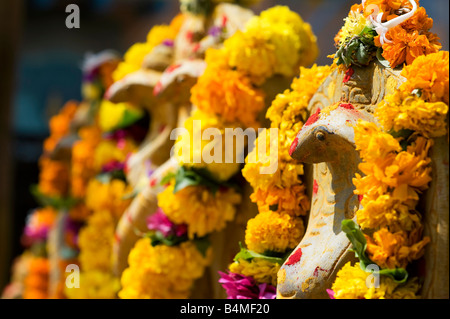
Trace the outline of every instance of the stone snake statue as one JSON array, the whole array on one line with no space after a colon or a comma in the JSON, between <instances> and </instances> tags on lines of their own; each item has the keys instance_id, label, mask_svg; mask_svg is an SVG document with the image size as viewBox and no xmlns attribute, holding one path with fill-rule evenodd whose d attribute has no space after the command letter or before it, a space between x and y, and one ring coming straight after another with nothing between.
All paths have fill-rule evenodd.
<instances>
[{"instance_id":1,"label":"stone snake statue","mask_svg":"<svg viewBox=\"0 0 450 319\"><path fill-rule=\"evenodd\" d=\"M354 186L351 181L358 169L358 164L361 160L355 148L353 130L350 124L354 124L359 118L374 122L372 114L377 104L405 80L400 76L400 71L386 68L378 62L374 62L366 68L353 67L354 73L349 80L345 78L344 72L337 69L329 75L310 102L309 109L311 116L297 136L290 150L292 157L307 164L305 170L312 203L305 235L291 255L296 255L296 263L283 265L278 274L277 298L329 298L326 292L334 281L338 270L347 262L355 259L350 242L341 228L341 220L346 219L356 219L355 213L360 205L357 195L353 194ZM437 139L431 154L433 165L433 181L425 196L424 222L426 235L431 237L431 242L425 251L425 278L422 290L422 298L448 298L448 272L442 270L448 268L448 144L444 137ZM324 109L329 111L317 120L319 111ZM334 108L326 108L334 104ZM447 257L442 259L437 256Z\"/></svg>"}]
</instances>

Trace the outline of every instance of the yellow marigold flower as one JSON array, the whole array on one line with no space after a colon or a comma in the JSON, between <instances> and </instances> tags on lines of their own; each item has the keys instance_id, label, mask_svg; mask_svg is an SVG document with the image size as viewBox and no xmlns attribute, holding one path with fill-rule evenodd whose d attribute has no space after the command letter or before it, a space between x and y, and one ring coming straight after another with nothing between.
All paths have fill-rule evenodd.
<instances>
[{"instance_id":1,"label":"yellow marigold flower","mask_svg":"<svg viewBox=\"0 0 450 319\"><path fill-rule=\"evenodd\" d=\"M176 277L172 278L155 273L148 269L148 267L140 267L140 265L129 265L131 266L123 271L121 279L122 288L118 294L121 299L188 299L190 295L190 290L194 280L180 278ZM171 279L177 279L175 281Z\"/></svg>"},{"instance_id":2,"label":"yellow marigold flower","mask_svg":"<svg viewBox=\"0 0 450 319\"><path fill-rule=\"evenodd\" d=\"M191 88L191 102L204 112L216 114L223 118L224 121L231 122L239 122L248 127L257 127L257 123L256 118L258 114L264 107L264 94L262 90L255 89L247 76L243 75L241 72L220 66L221 62L208 64L203 74L199 77L197 83Z\"/></svg>"},{"instance_id":3,"label":"yellow marigold flower","mask_svg":"<svg viewBox=\"0 0 450 319\"><path fill-rule=\"evenodd\" d=\"M174 26L175 28L169 25L157 25L153 26L147 35L147 44L152 48L162 43L166 40L172 40L176 37L178 30L175 29L180 27L178 26L179 22L175 21L174 22Z\"/></svg>"},{"instance_id":4,"label":"yellow marigold flower","mask_svg":"<svg viewBox=\"0 0 450 319\"><path fill-rule=\"evenodd\" d=\"M276 286L277 282L277 273L280 268L281 264L271 262L264 259L258 258L254 258L249 261L243 259L239 259L238 261L233 263L229 265L230 272L252 277L258 284L263 283L272 284L270 285Z\"/></svg>"},{"instance_id":5,"label":"yellow marigold flower","mask_svg":"<svg viewBox=\"0 0 450 319\"><path fill-rule=\"evenodd\" d=\"M158 204L164 212L173 222L178 224L185 223L188 225L188 237L193 239L195 235L202 237L214 231L218 231L224 228L227 222L233 220L236 210L235 206L241 202L241 196L233 189L219 190L214 194L207 188L203 186L189 186L182 189L174 194L174 179L171 183L163 192L158 194Z\"/></svg>"},{"instance_id":6,"label":"yellow marigold flower","mask_svg":"<svg viewBox=\"0 0 450 319\"><path fill-rule=\"evenodd\" d=\"M116 141L110 140L104 140L100 142L97 146L95 150L94 159L94 166L97 171L100 171L105 164L112 161L124 162L126 159L128 154L136 150L137 146L133 140L129 138L126 138L124 143L121 143L119 148Z\"/></svg>"},{"instance_id":7,"label":"yellow marigold flower","mask_svg":"<svg viewBox=\"0 0 450 319\"><path fill-rule=\"evenodd\" d=\"M449 51L439 51L439 52L421 56L414 60L414 62L403 69L401 75L405 77L408 80L399 88L409 93L416 89L420 89L421 93L421 98L429 102L437 102L442 101L448 105L449 103Z\"/></svg>"},{"instance_id":8,"label":"yellow marigold flower","mask_svg":"<svg viewBox=\"0 0 450 319\"><path fill-rule=\"evenodd\" d=\"M392 129L396 131L403 129L407 129L415 131L427 137L437 137L445 135L447 131L446 126L446 122L448 111L448 105L443 102L427 102L415 95L406 94L402 91L398 90L394 94L387 96L378 106L374 114L378 119L380 124L388 131Z\"/></svg>"},{"instance_id":9,"label":"yellow marigold flower","mask_svg":"<svg viewBox=\"0 0 450 319\"><path fill-rule=\"evenodd\" d=\"M146 55L152 51L154 47L161 44L166 40L174 40L181 26L183 18L183 14L174 18L170 26L164 25L156 25L151 29L147 35L147 42L143 43L136 43L128 49L124 56L124 61L119 64L113 74L114 81L117 81L123 78L128 74L136 71L140 69Z\"/></svg>"},{"instance_id":10,"label":"yellow marigold flower","mask_svg":"<svg viewBox=\"0 0 450 319\"><path fill-rule=\"evenodd\" d=\"M98 270L109 272L111 268L111 262L112 246L116 223L110 212L103 210L95 212L88 218L87 225L80 230L79 237L79 241L80 253L79 258L83 271Z\"/></svg>"},{"instance_id":11,"label":"yellow marigold flower","mask_svg":"<svg viewBox=\"0 0 450 319\"><path fill-rule=\"evenodd\" d=\"M409 233L402 231L398 231L394 233L390 232L386 227L374 232L372 236L365 235L367 242L367 251L369 258L382 268L387 268L391 269L398 268L406 268L409 262L416 260L423 256L424 248L430 241L429 237L420 240L422 231L421 228L417 228Z\"/></svg>"},{"instance_id":12,"label":"yellow marigold flower","mask_svg":"<svg viewBox=\"0 0 450 319\"><path fill-rule=\"evenodd\" d=\"M360 163L359 168L366 176L362 177L358 173L352 181L356 187L355 194L364 195L371 198L390 192L393 199L399 201L404 202L413 210L418 199L417 193L428 188L428 184L431 180L431 169L430 164L431 160L428 156L429 150L433 142L422 137L418 137L414 143L406 148L408 150L397 153L390 153L384 158L368 160L362 155L364 162ZM386 151L381 149L377 151L382 153Z\"/></svg>"},{"instance_id":13,"label":"yellow marigold flower","mask_svg":"<svg viewBox=\"0 0 450 319\"><path fill-rule=\"evenodd\" d=\"M117 221L131 202L131 199L124 199L124 196L128 194L132 191L132 188L123 181L115 178L108 183L103 183L96 179L92 179L88 185L85 202L87 207L94 211L98 211L102 210L110 212L110 213Z\"/></svg>"},{"instance_id":14,"label":"yellow marigold flower","mask_svg":"<svg viewBox=\"0 0 450 319\"><path fill-rule=\"evenodd\" d=\"M401 151L401 147L398 141L391 135L382 131L376 124L360 120L354 128L355 135L356 149L360 151L360 154L363 159L368 162L372 162L378 160L383 160L390 154Z\"/></svg>"},{"instance_id":15,"label":"yellow marigold flower","mask_svg":"<svg viewBox=\"0 0 450 319\"><path fill-rule=\"evenodd\" d=\"M358 225L359 224L362 229L376 229L380 227L388 226L394 230L404 229L405 230L410 230L420 224L420 218L417 214L410 212L410 207L399 201L394 199L391 195L386 194L373 198L364 196L361 202L362 208L356 212Z\"/></svg>"},{"instance_id":16,"label":"yellow marigold flower","mask_svg":"<svg viewBox=\"0 0 450 319\"><path fill-rule=\"evenodd\" d=\"M253 83L260 85L268 78L274 74L274 68L277 63L275 50L275 46L269 42L263 33L254 33L237 31L234 35L224 41L224 49L229 58L229 66L234 68L250 77Z\"/></svg>"},{"instance_id":17,"label":"yellow marigold flower","mask_svg":"<svg viewBox=\"0 0 450 319\"><path fill-rule=\"evenodd\" d=\"M313 63L318 55L318 50L316 37L312 32L311 27L308 23L304 22L300 16L295 12L291 11L287 6L275 6L262 12L259 17L253 17L247 24L245 28L245 32L256 32L265 33L271 43L275 44L275 53L277 56L277 63L275 66L275 72L287 76L293 76L296 70L300 65L307 66Z\"/></svg>"},{"instance_id":18,"label":"yellow marigold flower","mask_svg":"<svg viewBox=\"0 0 450 319\"><path fill-rule=\"evenodd\" d=\"M152 47L147 43L136 43L130 47L127 51L124 56L124 61L119 64L116 69L113 73L113 78L115 82L123 78L127 75L140 69L146 55L151 51Z\"/></svg>"},{"instance_id":19,"label":"yellow marigold flower","mask_svg":"<svg viewBox=\"0 0 450 319\"><path fill-rule=\"evenodd\" d=\"M152 246L148 237L138 240L133 249L130 253L128 259L130 265L135 265L142 262L143 254L145 254L146 263L145 267L157 274L163 275L168 277L173 276L185 279L196 279L202 277L205 267L210 263L212 256L212 250L210 247L204 257L192 241L187 241L175 246L160 245ZM183 269L182 273L179 269Z\"/></svg>"},{"instance_id":20,"label":"yellow marigold flower","mask_svg":"<svg viewBox=\"0 0 450 319\"><path fill-rule=\"evenodd\" d=\"M371 279L367 280L370 273L363 271L357 262L353 267L349 261L344 267L339 270L335 281L332 286L332 290L334 291L334 298L339 299L399 299L420 298L417 294L420 287L415 278L411 279L406 283L402 285L395 283L395 281L388 277L384 276L380 276L379 288L375 288L373 284L369 284Z\"/></svg>"},{"instance_id":21,"label":"yellow marigold flower","mask_svg":"<svg viewBox=\"0 0 450 319\"><path fill-rule=\"evenodd\" d=\"M80 288L68 288L66 285L64 291L67 297L71 299L115 299L118 292L120 288L120 284L119 279L115 277L110 273L96 270L81 272L80 277Z\"/></svg>"},{"instance_id":22,"label":"yellow marigold flower","mask_svg":"<svg viewBox=\"0 0 450 319\"><path fill-rule=\"evenodd\" d=\"M310 100L324 80L331 72L331 66L318 66L315 64L310 68L300 67L300 73L298 78L294 78L291 85L291 89L277 95L277 96L268 110L266 114L266 117L271 120L271 127L277 127L284 131L290 130L296 123L303 122L308 118L307 109ZM281 126L286 125L286 129ZM294 134L299 133L296 130Z\"/></svg>"},{"instance_id":23,"label":"yellow marigold flower","mask_svg":"<svg viewBox=\"0 0 450 319\"><path fill-rule=\"evenodd\" d=\"M304 233L303 219L288 214L269 211L260 213L248 221L245 236L245 242L248 249L260 253L267 251L284 252L288 249L294 249L300 241Z\"/></svg>"},{"instance_id":24,"label":"yellow marigold flower","mask_svg":"<svg viewBox=\"0 0 450 319\"><path fill-rule=\"evenodd\" d=\"M241 164L237 159L240 154L243 157L245 142L243 136L242 139L234 138L231 132L225 128L240 129L236 123L225 124L218 116L212 114L208 114L197 109L184 123L185 132L179 137L175 143L175 154L180 164L188 167L201 168L206 168L217 181L226 181L239 171ZM232 154L229 153L225 146L228 141L232 138L233 143ZM211 157L212 163L206 163L204 154ZM220 159L215 153L216 151L221 152L222 156ZM212 135L207 133L213 130ZM227 137L226 133L230 134Z\"/></svg>"},{"instance_id":25,"label":"yellow marigold flower","mask_svg":"<svg viewBox=\"0 0 450 319\"><path fill-rule=\"evenodd\" d=\"M188 298L194 279L201 277L206 266L210 263L212 255L212 248L208 249L206 257L202 256L195 246L192 242L184 242L178 246L167 246L163 245L151 246L150 242L148 238L138 240L128 256L129 267L123 273L121 279L122 289L119 293L119 298L132 298L171 299Z\"/></svg>"}]
</instances>

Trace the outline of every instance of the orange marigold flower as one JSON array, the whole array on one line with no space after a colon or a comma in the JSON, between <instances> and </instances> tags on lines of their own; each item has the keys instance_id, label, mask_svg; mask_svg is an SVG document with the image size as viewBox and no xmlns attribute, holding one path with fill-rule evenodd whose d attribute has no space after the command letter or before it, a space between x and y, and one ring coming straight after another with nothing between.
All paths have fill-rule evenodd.
<instances>
[{"instance_id":1,"label":"orange marigold flower","mask_svg":"<svg viewBox=\"0 0 450 319\"><path fill-rule=\"evenodd\" d=\"M419 7L414 15L401 24L402 28L403 28L408 31L419 31L421 30L426 31L430 30L433 26L433 19L428 17L425 8L421 7Z\"/></svg>"},{"instance_id":2,"label":"orange marigold flower","mask_svg":"<svg viewBox=\"0 0 450 319\"><path fill-rule=\"evenodd\" d=\"M264 107L264 95L263 91L254 88L249 78L237 71L222 67L218 67L214 64L209 64L205 71L191 91L191 102L203 111L217 114L223 117L225 121L233 122L238 121L248 127L257 126L256 118L258 114Z\"/></svg>"},{"instance_id":3,"label":"orange marigold flower","mask_svg":"<svg viewBox=\"0 0 450 319\"><path fill-rule=\"evenodd\" d=\"M410 93L415 89L419 89L421 92L421 98L429 102L435 102L442 101L449 105L449 51L441 51L440 52L418 57L412 64L405 67L402 71L401 75L405 77L408 81L403 84L400 89Z\"/></svg>"},{"instance_id":4,"label":"orange marigold flower","mask_svg":"<svg viewBox=\"0 0 450 319\"><path fill-rule=\"evenodd\" d=\"M383 44L383 57L388 60L392 68L395 68L405 62L408 64L412 64L415 59L420 56L438 52L442 46L438 41L438 37L431 33L422 33L418 31L408 32L400 25L388 30L387 37L393 42Z\"/></svg>"},{"instance_id":5,"label":"orange marigold flower","mask_svg":"<svg viewBox=\"0 0 450 319\"><path fill-rule=\"evenodd\" d=\"M387 268L391 269L398 268L405 268L409 262L419 259L424 254L424 248L430 241L430 237L425 237L420 241L422 230L421 228L417 228L410 232L400 231L392 233L386 228L382 228L373 234L373 238L367 235L365 235L367 242L367 251L369 258L379 265L382 268Z\"/></svg>"},{"instance_id":6,"label":"orange marigold flower","mask_svg":"<svg viewBox=\"0 0 450 319\"><path fill-rule=\"evenodd\" d=\"M271 210L279 212L283 211L284 212L294 216L305 215L310 207L310 202L305 192L305 187L303 184L299 184L286 188L280 188L276 186L271 186L266 190L259 188L255 189L254 193L250 197L253 202L257 203L260 212Z\"/></svg>"},{"instance_id":7,"label":"orange marigold flower","mask_svg":"<svg viewBox=\"0 0 450 319\"><path fill-rule=\"evenodd\" d=\"M50 158L42 157L39 163L40 168L39 183L39 189L44 195L51 196L62 196L66 194L68 190L69 182L69 165L66 163L49 159Z\"/></svg>"}]
</instances>

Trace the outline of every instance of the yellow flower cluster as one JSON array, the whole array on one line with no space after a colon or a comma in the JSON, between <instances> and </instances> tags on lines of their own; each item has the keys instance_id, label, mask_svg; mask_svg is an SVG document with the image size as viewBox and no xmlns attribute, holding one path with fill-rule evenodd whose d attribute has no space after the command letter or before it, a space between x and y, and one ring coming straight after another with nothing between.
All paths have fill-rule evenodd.
<instances>
[{"instance_id":1,"label":"yellow flower cluster","mask_svg":"<svg viewBox=\"0 0 450 319\"><path fill-rule=\"evenodd\" d=\"M428 152L433 143L429 140L419 136L412 144L408 146L406 151L402 151L399 141L387 133L382 132L375 124L361 121L355 128L355 140L363 161L358 167L365 176L358 175L352 180L356 188L355 193L363 197L361 203L363 208L357 212L358 222L363 229L367 228L374 229L381 227L388 226L392 229L399 229L412 230L419 222L419 217L415 214L408 212L414 210L419 198L419 193L426 189L431 179L431 170Z\"/></svg>"},{"instance_id":2,"label":"yellow flower cluster","mask_svg":"<svg viewBox=\"0 0 450 319\"><path fill-rule=\"evenodd\" d=\"M254 278L256 282L261 283L267 283L276 286L277 282L277 274L279 269L281 265L278 263L274 263L261 258L254 258L249 261L240 258L237 262L230 264L229 268L230 272L244 275L245 276L249 276Z\"/></svg>"},{"instance_id":3,"label":"yellow flower cluster","mask_svg":"<svg viewBox=\"0 0 450 319\"><path fill-rule=\"evenodd\" d=\"M154 299L184 299L189 297L190 290L195 279L199 278L203 275L205 267L210 263L212 256L212 249L208 248L205 257L200 253L193 242L189 241L184 242L176 246L170 246L162 245L152 246L148 238L143 238L137 241L128 258L129 267L123 272L121 280L122 289L119 293L119 297L123 299L145 298Z\"/></svg>"},{"instance_id":4,"label":"yellow flower cluster","mask_svg":"<svg viewBox=\"0 0 450 319\"><path fill-rule=\"evenodd\" d=\"M258 150L259 141L255 141L255 147L246 159L246 165L242 171L243 175L253 188L252 200L256 202L261 211L265 211L271 206L278 204L278 211L289 211L293 215L303 215L309 208L309 201L304 193L304 187L299 176L303 174L303 165L289 156L289 149L296 135L302 127L308 116L307 106L310 100L323 81L331 72L331 67L314 65L310 68L300 67L300 76L294 79L291 85L291 89L277 95L267 112L266 116L271 122L271 128L278 128L277 140L266 131L266 152ZM261 169L275 162L279 163L278 168L273 174L261 174ZM272 153L273 144L278 142L278 152ZM251 157L256 160L250 161Z\"/></svg>"},{"instance_id":5,"label":"yellow flower cluster","mask_svg":"<svg viewBox=\"0 0 450 319\"><path fill-rule=\"evenodd\" d=\"M119 64L113 73L113 77L114 81L118 81L122 79L127 75L140 69L144 60L145 56L151 52L153 48L167 40L174 40L178 33L184 17L181 13L173 19L170 25L156 25L150 30L147 36L146 42L142 43L136 43L128 49L124 56L124 61Z\"/></svg>"},{"instance_id":6,"label":"yellow flower cluster","mask_svg":"<svg viewBox=\"0 0 450 319\"><path fill-rule=\"evenodd\" d=\"M125 196L132 192L132 188L123 181L118 179L113 179L107 183L104 183L97 179L91 179L88 185L85 201L87 207L94 211L107 211L117 222L122 214L131 202L131 199L124 199Z\"/></svg>"},{"instance_id":7,"label":"yellow flower cluster","mask_svg":"<svg viewBox=\"0 0 450 319\"><path fill-rule=\"evenodd\" d=\"M80 230L79 237L79 245L80 251L79 258L81 265L82 273L92 271L101 271L105 273L111 271L111 254L116 222L110 212L106 210L100 210L95 212L87 219L87 225Z\"/></svg>"},{"instance_id":8,"label":"yellow flower cluster","mask_svg":"<svg viewBox=\"0 0 450 319\"><path fill-rule=\"evenodd\" d=\"M270 211L260 212L253 218L248 221L245 237L245 242L249 250L259 253L263 253L267 251L280 252L282 253L288 250L295 248L300 241L304 234L303 219L281 212Z\"/></svg>"},{"instance_id":9,"label":"yellow flower cluster","mask_svg":"<svg viewBox=\"0 0 450 319\"><path fill-rule=\"evenodd\" d=\"M334 291L334 298L339 299L416 299L418 291L420 287L416 277L403 284L399 284L389 277L381 276L379 282L379 287L375 288L375 283L372 278L368 278L371 274L362 270L358 262L353 267L349 261L338 273L335 281L332 286L332 290Z\"/></svg>"},{"instance_id":10,"label":"yellow flower cluster","mask_svg":"<svg viewBox=\"0 0 450 319\"><path fill-rule=\"evenodd\" d=\"M64 289L65 295L70 299L112 299L116 298L117 293L120 288L120 284L119 279L113 276L112 274L98 270L93 270L80 273L79 283L79 287L70 288L66 285Z\"/></svg>"},{"instance_id":11,"label":"yellow flower cluster","mask_svg":"<svg viewBox=\"0 0 450 319\"><path fill-rule=\"evenodd\" d=\"M206 186L188 186L174 193L174 180L172 180L169 186L162 192L158 194L158 204L170 220L177 224L187 223L188 227L188 235L191 240L195 236L202 237L212 232L220 230L224 228L227 222L233 220L236 212L236 205L241 202L241 196L234 189L229 188L212 193Z\"/></svg>"},{"instance_id":12,"label":"yellow flower cluster","mask_svg":"<svg viewBox=\"0 0 450 319\"><path fill-rule=\"evenodd\" d=\"M443 136L447 133L446 122L448 111L448 52L440 52L418 57L414 61L403 69L402 74L407 80L391 95L386 97L378 106L374 114L385 131L373 123L361 121L354 127L356 146L362 159L359 168L364 175L357 174L353 180L355 191L361 198L361 207L356 213L358 223L365 232L367 256L379 266L385 269L406 268L409 263L422 257L426 246L430 241L429 237L423 235L423 228L420 215L416 210L421 193L426 190L431 179L431 160L428 155L433 143L432 138ZM333 288L336 298L415 298L419 287L414 278L401 288L390 285L395 283L389 278L383 276L381 289L369 290L362 285L365 274L359 267L346 265L339 273Z\"/></svg>"},{"instance_id":13,"label":"yellow flower cluster","mask_svg":"<svg viewBox=\"0 0 450 319\"><path fill-rule=\"evenodd\" d=\"M440 52L418 57L414 62L403 69L401 74L408 80L402 84L392 95L386 97L377 107L375 114L381 124L387 131L391 130L398 131L402 129L412 130L426 137L433 138L445 135L447 132L446 122L448 111L449 81L449 51L440 51Z\"/></svg>"},{"instance_id":14,"label":"yellow flower cluster","mask_svg":"<svg viewBox=\"0 0 450 319\"><path fill-rule=\"evenodd\" d=\"M129 154L136 150L137 147L136 142L129 138L125 138L124 143L121 143L119 148L117 142L113 140L108 140L104 139L99 143L95 149L94 158L94 167L96 171L101 171L102 167L109 162L114 161L120 162L124 162Z\"/></svg>"},{"instance_id":15,"label":"yellow flower cluster","mask_svg":"<svg viewBox=\"0 0 450 319\"><path fill-rule=\"evenodd\" d=\"M300 76L294 79L291 85L291 89L277 95L266 115L271 122L271 128L278 129L278 134L272 137L267 129L265 133L265 150L260 150L259 139L255 143L255 147L246 159L246 165L242 171L243 175L253 188L253 193L250 198L253 202L257 203L259 212L256 216L248 221L245 236L245 243L248 249L257 253L264 254L268 252L284 253L295 248L303 236L305 229L302 217L310 209L310 202L305 192L305 187L300 177L303 173L303 165L290 157L289 152L290 145L308 117L307 107L311 98L327 76L331 73L331 67L314 65L310 68L300 67ZM253 277L257 283L268 283L275 286L277 281L277 273L280 267L278 263L258 258L254 258L250 261L239 259L228 267L231 272ZM261 169L266 168L275 162L279 164L277 170L271 174L261 174ZM278 152L270 152L275 142ZM279 19L288 19L286 15Z\"/></svg>"},{"instance_id":16,"label":"yellow flower cluster","mask_svg":"<svg viewBox=\"0 0 450 319\"><path fill-rule=\"evenodd\" d=\"M243 32L238 32L224 42L224 48L229 57L228 63L230 67L238 68L237 70L249 76L254 84L262 84L269 78L276 74L280 74L287 77L292 77L300 65L308 66L315 60L318 54L318 50L315 37L309 24L304 22L298 14L292 11L286 6L275 6L250 19Z\"/></svg>"},{"instance_id":17,"label":"yellow flower cluster","mask_svg":"<svg viewBox=\"0 0 450 319\"><path fill-rule=\"evenodd\" d=\"M393 94L385 98L377 107L375 114L380 114L380 124L388 131L392 129L399 132L402 128L415 131L426 137L437 137L447 134L446 121L448 110L448 105L442 101L434 102L427 102L415 95L398 90Z\"/></svg>"},{"instance_id":18,"label":"yellow flower cluster","mask_svg":"<svg viewBox=\"0 0 450 319\"><path fill-rule=\"evenodd\" d=\"M236 174L240 168L240 163L233 158L229 159L225 156L229 156L225 147L226 140L234 137L229 133L228 139L225 135L225 128L234 129L240 127L236 124L225 124L217 115L208 114L197 109L184 123L185 133L180 136L175 143L175 154L180 164L187 167L204 168L208 170L216 181L226 181ZM235 151L244 150L243 139L239 144L237 139L233 139L233 155ZM210 163L205 163L205 157L202 153L209 155L215 160L217 158L220 162L214 161ZM221 153L223 157L214 156L216 151ZM209 130L214 130L211 135L207 134Z\"/></svg>"},{"instance_id":19,"label":"yellow flower cluster","mask_svg":"<svg viewBox=\"0 0 450 319\"><path fill-rule=\"evenodd\" d=\"M207 49L206 56L207 69L192 89L191 102L200 109L207 112L218 114L225 120L231 122L240 122L248 127L257 127L256 116L264 108L264 95L262 91L253 87L262 85L266 80L277 74L288 77L294 76L300 65L309 65L314 61L318 53L316 39L311 30L310 25L304 22L299 15L291 11L286 6L275 6L250 19L243 31L239 31L224 41L223 49Z\"/></svg>"}]
</instances>

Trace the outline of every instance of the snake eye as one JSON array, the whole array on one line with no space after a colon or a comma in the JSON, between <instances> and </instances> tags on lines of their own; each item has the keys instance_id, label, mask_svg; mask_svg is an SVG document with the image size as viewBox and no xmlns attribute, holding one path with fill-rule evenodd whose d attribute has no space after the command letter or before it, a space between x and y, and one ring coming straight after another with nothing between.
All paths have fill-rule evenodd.
<instances>
[{"instance_id":1,"label":"snake eye","mask_svg":"<svg viewBox=\"0 0 450 319\"><path fill-rule=\"evenodd\" d=\"M324 141L326 136L325 137L325 133L321 131L320 131L318 132L317 132L315 136L316 136L316 138L320 141Z\"/></svg>"}]
</instances>

